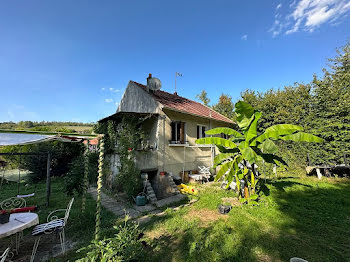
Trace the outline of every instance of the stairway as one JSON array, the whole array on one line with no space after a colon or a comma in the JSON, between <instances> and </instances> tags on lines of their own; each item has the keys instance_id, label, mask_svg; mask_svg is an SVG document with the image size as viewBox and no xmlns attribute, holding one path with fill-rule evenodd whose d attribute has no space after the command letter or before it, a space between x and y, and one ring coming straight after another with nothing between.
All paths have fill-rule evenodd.
<instances>
[{"instance_id":1,"label":"stairway","mask_svg":"<svg viewBox=\"0 0 350 262\"><path fill-rule=\"evenodd\" d=\"M150 199L150 202L153 204L157 202L157 198L153 189L150 182L147 179L146 184L146 190L147 194Z\"/></svg>"},{"instance_id":2,"label":"stairway","mask_svg":"<svg viewBox=\"0 0 350 262\"><path fill-rule=\"evenodd\" d=\"M175 195L180 193L174 181L172 176L168 175L170 176L168 176L169 182L170 187L173 189L173 192Z\"/></svg>"}]
</instances>

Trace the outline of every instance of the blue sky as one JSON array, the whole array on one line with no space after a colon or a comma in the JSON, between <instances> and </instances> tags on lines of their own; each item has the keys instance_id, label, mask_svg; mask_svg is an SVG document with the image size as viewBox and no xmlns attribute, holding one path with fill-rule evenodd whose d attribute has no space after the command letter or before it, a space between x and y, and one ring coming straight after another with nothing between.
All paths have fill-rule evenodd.
<instances>
[{"instance_id":1,"label":"blue sky","mask_svg":"<svg viewBox=\"0 0 350 262\"><path fill-rule=\"evenodd\" d=\"M339 0L243 1L135 1L107 1L23 1L0 1L0 121L40 120L77 121L88 122L95 121L115 112L118 103L129 80L145 83L149 72L161 79L165 91L174 92L174 76L176 71L184 75L177 81L179 95L193 99L203 88L207 91L212 102L216 102L221 93L227 93L237 100L241 92L247 88L259 91L291 85L295 82L309 82L314 74L320 75L327 62L327 58L335 57L335 49L344 45L350 36L350 1Z\"/></svg>"}]
</instances>

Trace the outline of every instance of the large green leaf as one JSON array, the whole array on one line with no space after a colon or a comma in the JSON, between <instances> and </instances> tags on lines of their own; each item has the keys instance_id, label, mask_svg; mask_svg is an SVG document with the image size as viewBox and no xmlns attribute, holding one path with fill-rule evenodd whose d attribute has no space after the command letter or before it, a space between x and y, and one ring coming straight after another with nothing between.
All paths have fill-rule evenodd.
<instances>
[{"instance_id":1,"label":"large green leaf","mask_svg":"<svg viewBox=\"0 0 350 262\"><path fill-rule=\"evenodd\" d=\"M233 163L231 160L230 162L226 162L220 166L220 170L218 172L215 177L215 181L217 181L228 171L232 168Z\"/></svg>"},{"instance_id":2,"label":"large green leaf","mask_svg":"<svg viewBox=\"0 0 350 262\"><path fill-rule=\"evenodd\" d=\"M237 153L222 153L220 154L216 156L215 155L214 162L214 167L215 167L221 163L225 160L226 160L230 158L232 159L236 154Z\"/></svg>"},{"instance_id":3,"label":"large green leaf","mask_svg":"<svg viewBox=\"0 0 350 262\"><path fill-rule=\"evenodd\" d=\"M242 134L235 130L227 127L219 127L217 128L211 129L205 132L208 135L215 135L223 133L224 134L236 137L241 137L242 135Z\"/></svg>"},{"instance_id":4,"label":"large green leaf","mask_svg":"<svg viewBox=\"0 0 350 262\"><path fill-rule=\"evenodd\" d=\"M249 145L249 141L257 136L257 127L258 121L261 117L262 116L261 112L257 111L254 114L254 119L251 123L248 130L245 134L246 140L246 145Z\"/></svg>"},{"instance_id":5,"label":"large green leaf","mask_svg":"<svg viewBox=\"0 0 350 262\"><path fill-rule=\"evenodd\" d=\"M239 152L241 151L237 148L226 148L223 146L216 145L220 152L221 153L234 153Z\"/></svg>"},{"instance_id":6,"label":"large green leaf","mask_svg":"<svg viewBox=\"0 0 350 262\"><path fill-rule=\"evenodd\" d=\"M283 135L287 135L292 134L297 131L302 131L304 130L303 127L297 125L285 124L279 124L270 127L265 130L265 132L256 139L257 142L261 142L268 138L272 138L277 139L281 136Z\"/></svg>"},{"instance_id":7,"label":"large green leaf","mask_svg":"<svg viewBox=\"0 0 350 262\"><path fill-rule=\"evenodd\" d=\"M323 139L314 135L303 132L299 132L294 134L283 136L282 135L281 139L286 141L303 142L311 142L320 143L324 141Z\"/></svg>"},{"instance_id":8,"label":"large green leaf","mask_svg":"<svg viewBox=\"0 0 350 262\"><path fill-rule=\"evenodd\" d=\"M240 149L241 152L244 159L246 160L251 164L256 163L257 161L257 155L255 151L250 147L244 147Z\"/></svg>"},{"instance_id":9,"label":"large green leaf","mask_svg":"<svg viewBox=\"0 0 350 262\"><path fill-rule=\"evenodd\" d=\"M278 148L272 140L268 139L267 139L260 145L259 149L260 148L263 153L270 153L272 154L277 152L278 150Z\"/></svg>"},{"instance_id":10,"label":"large green leaf","mask_svg":"<svg viewBox=\"0 0 350 262\"><path fill-rule=\"evenodd\" d=\"M235 111L237 123L239 127L243 130L246 130L249 126L254 117L254 108L249 104L245 102L241 101L240 101L235 104Z\"/></svg>"},{"instance_id":11,"label":"large green leaf","mask_svg":"<svg viewBox=\"0 0 350 262\"><path fill-rule=\"evenodd\" d=\"M205 137L207 138L202 138L195 140L196 144L213 144L218 146L222 146L230 148L235 148L237 147L235 143L226 139L217 137Z\"/></svg>"},{"instance_id":12,"label":"large green leaf","mask_svg":"<svg viewBox=\"0 0 350 262\"><path fill-rule=\"evenodd\" d=\"M278 166L288 166L287 162L286 162L280 157L273 154L261 154L258 156L262 157L262 158L266 163L275 164Z\"/></svg>"}]
</instances>

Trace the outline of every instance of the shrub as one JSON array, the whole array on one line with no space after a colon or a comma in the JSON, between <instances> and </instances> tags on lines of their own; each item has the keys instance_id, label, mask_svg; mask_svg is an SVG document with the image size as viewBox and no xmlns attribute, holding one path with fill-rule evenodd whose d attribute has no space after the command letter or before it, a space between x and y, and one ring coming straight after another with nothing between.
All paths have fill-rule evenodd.
<instances>
[{"instance_id":1,"label":"shrub","mask_svg":"<svg viewBox=\"0 0 350 262\"><path fill-rule=\"evenodd\" d=\"M79 252L84 251L88 251L85 257L77 261L83 262L108 261L118 262L125 261L139 261L143 254L142 242L140 238L142 232L136 223L132 222L129 223L126 218L123 224L119 226L114 227L117 231L114 237L110 238L106 238L102 240L94 241L88 246L77 251Z\"/></svg>"},{"instance_id":2,"label":"shrub","mask_svg":"<svg viewBox=\"0 0 350 262\"><path fill-rule=\"evenodd\" d=\"M8 146L1 149L2 152L29 152L27 153L52 152L51 161L51 176L62 176L66 174L69 170L69 163L71 163L74 158L82 154L84 148L81 143L66 143L58 141L51 142L47 142L35 144L26 145L22 146ZM43 155L39 156L4 156L4 159L10 162L12 167L19 167L22 169L29 170L31 173L29 177L30 182L34 182L35 183L45 179L47 170L47 155Z\"/></svg>"},{"instance_id":3,"label":"shrub","mask_svg":"<svg viewBox=\"0 0 350 262\"><path fill-rule=\"evenodd\" d=\"M74 195L75 192L79 195L83 194L84 172L84 166L85 158L82 154L73 160L70 164L68 173L64 176L64 183L65 187L64 189L67 195ZM98 165L98 153L89 153L88 157L89 165L89 183L95 183L96 181Z\"/></svg>"}]
</instances>

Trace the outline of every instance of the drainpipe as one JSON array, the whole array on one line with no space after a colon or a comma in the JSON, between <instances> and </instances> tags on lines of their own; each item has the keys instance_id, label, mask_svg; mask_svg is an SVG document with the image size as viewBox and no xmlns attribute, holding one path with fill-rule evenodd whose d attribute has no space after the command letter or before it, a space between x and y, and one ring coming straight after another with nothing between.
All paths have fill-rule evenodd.
<instances>
[{"instance_id":1,"label":"drainpipe","mask_svg":"<svg viewBox=\"0 0 350 262\"><path fill-rule=\"evenodd\" d=\"M160 116L162 120L163 118L163 152L162 156L163 154L162 159L162 171L165 172L165 155L166 139L165 131L166 123L166 118L165 116L161 116Z\"/></svg>"},{"instance_id":2,"label":"drainpipe","mask_svg":"<svg viewBox=\"0 0 350 262\"><path fill-rule=\"evenodd\" d=\"M185 167L186 157L185 150L186 146L184 146L184 155L183 170L183 178L182 179L184 183L185 171Z\"/></svg>"}]
</instances>

